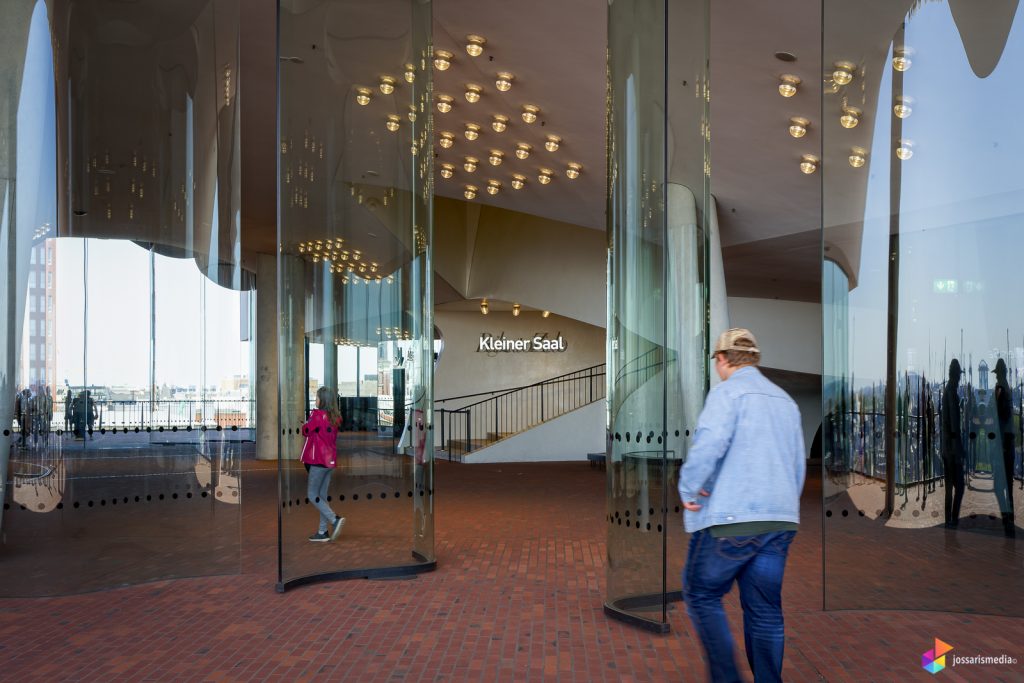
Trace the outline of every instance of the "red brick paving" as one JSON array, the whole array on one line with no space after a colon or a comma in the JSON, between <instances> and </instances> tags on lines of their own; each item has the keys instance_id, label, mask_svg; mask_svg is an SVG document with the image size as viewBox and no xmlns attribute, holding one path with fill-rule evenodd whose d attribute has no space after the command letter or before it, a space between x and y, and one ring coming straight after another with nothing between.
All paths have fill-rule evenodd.
<instances>
[{"instance_id":1,"label":"red brick paving","mask_svg":"<svg viewBox=\"0 0 1024 683\"><path fill-rule=\"evenodd\" d=\"M680 604L670 614L673 633L660 637L609 619L603 613L605 574L605 473L582 464L437 466L437 571L406 580L352 581L306 586L281 595L276 593L276 508L253 504L262 488L269 500L272 470L247 461L242 527L242 574L159 582L78 596L0 601L0 679L21 681L120 680L567 681L702 681L701 650ZM920 655L937 635L962 653L1009 654L1024 662L1024 619L925 612L821 611L820 507L812 489L805 505L805 523L793 547L785 589L787 637L786 681L905 681L933 679L920 668ZM1024 663L1013 666L949 668L937 675L948 681L1024 680ZM741 621L735 594L726 600L737 634Z\"/></svg>"}]
</instances>

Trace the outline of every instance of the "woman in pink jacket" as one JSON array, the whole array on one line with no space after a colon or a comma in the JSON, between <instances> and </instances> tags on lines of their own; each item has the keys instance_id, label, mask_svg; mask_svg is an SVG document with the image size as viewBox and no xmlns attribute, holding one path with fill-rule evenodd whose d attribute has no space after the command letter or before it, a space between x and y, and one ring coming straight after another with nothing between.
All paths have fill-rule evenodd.
<instances>
[{"instance_id":1,"label":"woman in pink jacket","mask_svg":"<svg viewBox=\"0 0 1024 683\"><path fill-rule=\"evenodd\" d=\"M336 444L341 418L335 393L325 386L321 386L317 393L317 407L302 428L302 432L306 439L301 458L308 472L308 484L307 495L309 500L318 510L320 519L317 533L309 537L310 542L324 542L336 540L346 520L335 514L329 505L327 500L331 476L336 466L337 455Z\"/></svg>"}]
</instances>

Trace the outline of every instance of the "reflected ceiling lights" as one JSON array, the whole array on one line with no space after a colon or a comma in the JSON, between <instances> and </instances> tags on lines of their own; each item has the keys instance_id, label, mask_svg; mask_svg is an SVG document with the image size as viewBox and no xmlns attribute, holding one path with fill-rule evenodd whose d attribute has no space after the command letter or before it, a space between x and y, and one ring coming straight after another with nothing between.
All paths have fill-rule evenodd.
<instances>
[{"instance_id":1,"label":"reflected ceiling lights","mask_svg":"<svg viewBox=\"0 0 1024 683\"><path fill-rule=\"evenodd\" d=\"M447 113L452 110L453 98L447 95L438 95L437 109L441 113Z\"/></svg>"},{"instance_id":2,"label":"reflected ceiling lights","mask_svg":"<svg viewBox=\"0 0 1024 683\"><path fill-rule=\"evenodd\" d=\"M539 171L538 180L542 185L546 185L550 183L552 179L553 175L553 171L549 169L541 168Z\"/></svg>"},{"instance_id":3,"label":"reflected ceiling lights","mask_svg":"<svg viewBox=\"0 0 1024 683\"><path fill-rule=\"evenodd\" d=\"M356 92L356 100L359 105L365 106L369 104L372 98L372 92L367 88L358 88Z\"/></svg>"},{"instance_id":4,"label":"reflected ceiling lights","mask_svg":"<svg viewBox=\"0 0 1024 683\"><path fill-rule=\"evenodd\" d=\"M400 127L400 118L398 115L390 114L387 116L386 127L389 131L394 132L398 131Z\"/></svg>"},{"instance_id":5,"label":"reflected ceiling lights","mask_svg":"<svg viewBox=\"0 0 1024 683\"><path fill-rule=\"evenodd\" d=\"M480 311L483 315L487 315L489 312L489 308L487 300L483 299L480 304Z\"/></svg>"},{"instance_id":6,"label":"reflected ceiling lights","mask_svg":"<svg viewBox=\"0 0 1024 683\"><path fill-rule=\"evenodd\" d=\"M809 175L815 173L818 167L819 161L817 157L813 155L806 154L801 157L800 170L805 174Z\"/></svg>"},{"instance_id":7,"label":"reflected ceiling lights","mask_svg":"<svg viewBox=\"0 0 1024 683\"><path fill-rule=\"evenodd\" d=\"M442 163L440 173L443 178L448 179L452 178L454 174L454 166L449 163Z\"/></svg>"},{"instance_id":8,"label":"reflected ceiling lights","mask_svg":"<svg viewBox=\"0 0 1024 683\"><path fill-rule=\"evenodd\" d=\"M913 155L913 142L908 139L901 139L896 150L896 156L903 161L909 160Z\"/></svg>"},{"instance_id":9,"label":"reflected ceiling lights","mask_svg":"<svg viewBox=\"0 0 1024 683\"><path fill-rule=\"evenodd\" d=\"M514 303L512 309L513 316L517 317L520 315L521 309L521 305L517 303Z\"/></svg>"},{"instance_id":10,"label":"reflected ceiling lights","mask_svg":"<svg viewBox=\"0 0 1024 683\"><path fill-rule=\"evenodd\" d=\"M911 103L914 101L908 96L897 97L897 102L893 108L894 114L901 119L906 119L911 115L912 111Z\"/></svg>"},{"instance_id":11,"label":"reflected ceiling lights","mask_svg":"<svg viewBox=\"0 0 1024 683\"><path fill-rule=\"evenodd\" d=\"M867 152L864 148L858 147L852 147L848 159L850 166L856 168L860 168L865 165Z\"/></svg>"},{"instance_id":12,"label":"reflected ceiling lights","mask_svg":"<svg viewBox=\"0 0 1024 683\"><path fill-rule=\"evenodd\" d=\"M466 84L465 98L469 103L474 104L480 100L482 89L480 86L473 84Z\"/></svg>"},{"instance_id":13,"label":"reflected ceiling lights","mask_svg":"<svg viewBox=\"0 0 1024 683\"><path fill-rule=\"evenodd\" d=\"M389 76L382 76L380 79L379 87L381 94L388 95L394 93L396 80Z\"/></svg>"},{"instance_id":14,"label":"reflected ceiling lights","mask_svg":"<svg viewBox=\"0 0 1024 683\"><path fill-rule=\"evenodd\" d=\"M474 141L479 137L480 127L476 124L471 123L467 123L464 131L464 135L467 140Z\"/></svg>"},{"instance_id":15,"label":"reflected ceiling lights","mask_svg":"<svg viewBox=\"0 0 1024 683\"><path fill-rule=\"evenodd\" d=\"M496 77L495 85L498 90L502 92L506 92L510 90L512 86L512 81L514 80L514 76L508 72L499 72Z\"/></svg>"},{"instance_id":16,"label":"reflected ceiling lights","mask_svg":"<svg viewBox=\"0 0 1024 683\"><path fill-rule=\"evenodd\" d=\"M795 95L801 82L800 78L794 75L789 74L780 75L780 83L778 87L779 94L787 98Z\"/></svg>"},{"instance_id":17,"label":"reflected ceiling lights","mask_svg":"<svg viewBox=\"0 0 1024 683\"><path fill-rule=\"evenodd\" d=\"M491 196L498 194L501 188L501 184L500 181L494 180L489 180L486 190Z\"/></svg>"},{"instance_id":18,"label":"reflected ceiling lights","mask_svg":"<svg viewBox=\"0 0 1024 683\"><path fill-rule=\"evenodd\" d=\"M464 164L463 166L466 172L474 172L476 169L479 162L477 158L468 156L464 158Z\"/></svg>"},{"instance_id":19,"label":"reflected ceiling lights","mask_svg":"<svg viewBox=\"0 0 1024 683\"><path fill-rule=\"evenodd\" d=\"M467 200L471 200L475 198L477 194L477 187L472 185L466 185L464 191L464 196ZM481 308L482 313L486 314L485 305L482 305Z\"/></svg>"},{"instance_id":20,"label":"reflected ceiling lights","mask_svg":"<svg viewBox=\"0 0 1024 683\"><path fill-rule=\"evenodd\" d=\"M550 152L554 152L558 150L561 140L558 136L554 135L548 135L546 140L544 144L545 149Z\"/></svg>"},{"instance_id":21,"label":"reflected ceiling lights","mask_svg":"<svg viewBox=\"0 0 1024 683\"><path fill-rule=\"evenodd\" d=\"M413 83L415 80L415 66L408 63L404 65L404 77L407 83Z\"/></svg>"},{"instance_id":22,"label":"reflected ceiling lights","mask_svg":"<svg viewBox=\"0 0 1024 683\"><path fill-rule=\"evenodd\" d=\"M508 118L502 115L494 115L491 125L494 131L500 133L505 131L507 127L508 122Z\"/></svg>"},{"instance_id":23,"label":"reflected ceiling lights","mask_svg":"<svg viewBox=\"0 0 1024 683\"><path fill-rule=\"evenodd\" d=\"M526 177L520 174L514 174L511 182L511 186L516 190L521 190L525 186L526 182Z\"/></svg>"},{"instance_id":24,"label":"reflected ceiling lights","mask_svg":"<svg viewBox=\"0 0 1024 683\"><path fill-rule=\"evenodd\" d=\"M569 162L567 166L566 175L569 179L575 179L579 177L582 167L580 164L573 162Z\"/></svg>"},{"instance_id":25,"label":"reflected ceiling lights","mask_svg":"<svg viewBox=\"0 0 1024 683\"><path fill-rule=\"evenodd\" d=\"M853 80L856 67L853 63L845 61L834 62L834 69L832 73L833 82L841 86L847 85Z\"/></svg>"},{"instance_id":26,"label":"reflected ceiling lights","mask_svg":"<svg viewBox=\"0 0 1024 683\"><path fill-rule=\"evenodd\" d=\"M409 105L408 110L408 118L410 122L415 122L417 117L416 109L415 105Z\"/></svg>"},{"instance_id":27,"label":"reflected ceiling lights","mask_svg":"<svg viewBox=\"0 0 1024 683\"><path fill-rule=\"evenodd\" d=\"M479 57L483 52L483 47L486 43L486 39L480 35L471 34L466 36L466 42L465 49L468 54L473 57Z\"/></svg>"},{"instance_id":28,"label":"reflected ceiling lights","mask_svg":"<svg viewBox=\"0 0 1024 683\"><path fill-rule=\"evenodd\" d=\"M448 149L452 147L454 143L454 135L449 132L442 132L439 136L439 143L442 148Z\"/></svg>"},{"instance_id":29,"label":"reflected ceiling lights","mask_svg":"<svg viewBox=\"0 0 1024 683\"><path fill-rule=\"evenodd\" d=\"M491 150L489 154L488 159L489 163L493 166L498 166L502 164L503 158L503 152L496 150Z\"/></svg>"},{"instance_id":30,"label":"reflected ceiling lights","mask_svg":"<svg viewBox=\"0 0 1024 683\"><path fill-rule=\"evenodd\" d=\"M531 149L532 149L530 145L526 143L517 143L515 153L516 157L521 160L525 160L529 157Z\"/></svg>"},{"instance_id":31,"label":"reflected ceiling lights","mask_svg":"<svg viewBox=\"0 0 1024 683\"><path fill-rule=\"evenodd\" d=\"M531 124L535 122L540 111L539 107L528 104L527 105L523 105L522 118L525 123Z\"/></svg>"},{"instance_id":32,"label":"reflected ceiling lights","mask_svg":"<svg viewBox=\"0 0 1024 683\"><path fill-rule=\"evenodd\" d=\"M544 318L548 318L551 312L546 310L542 312L542 317Z\"/></svg>"},{"instance_id":33,"label":"reflected ceiling lights","mask_svg":"<svg viewBox=\"0 0 1024 683\"><path fill-rule=\"evenodd\" d=\"M805 136L810 123L808 119L801 117L792 117L790 120L790 125L788 129L789 134L794 138L801 138Z\"/></svg>"},{"instance_id":34,"label":"reflected ceiling lights","mask_svg":"<svg viewBox=\"0 0 1024 683\"><path fill-rule=\"evenodd\" d=\"M858 109L853 107L844 107L842 116L840 118L840 122L843 127L849 129L855 128L859 123L859 118L862 112Z\"/></svg>"},{"instance_id":35,"label":"reflected ceiling lights","mask_svg":"<svg viewBox=\"0 0 1024 683\"><path fill-rule=\"evenodd\" d=\"M449 69L453 55L452 53L444 50L435 50L434 55L434 65L437 70L442 71Z\"/></svg>"},{"instance_id":36,"label":"reflected ceiling lights","mask_svg":"<svg viewBox=\"0 0 1024 683\"><path fill-rule=\"evenodd\" d=\"M913 53L912 49L904 47L904 49L896 50L892 61L893 68L897 71L903 72L908 71L912 64L910 57Z\"/></svg>"}]
</instances>

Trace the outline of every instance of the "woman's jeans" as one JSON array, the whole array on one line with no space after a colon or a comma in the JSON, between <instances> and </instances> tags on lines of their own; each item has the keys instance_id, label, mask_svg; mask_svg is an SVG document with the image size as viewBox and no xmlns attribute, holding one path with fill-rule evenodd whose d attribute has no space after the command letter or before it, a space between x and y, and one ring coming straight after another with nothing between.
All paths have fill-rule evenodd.
<instances>
[{"instance_id":1,"label":"woman's jeans","mask_svg":"<svg viewBox=\"0 0 1024 683\"><path fill-rule=\"evenodd\" d=\"M320 517L318 533L322 534L327 532L337 516L330 507L327 500L331 476L334 469L312 464L309 469L307 494L308 500L318 509Z\"/></svg>"},{"instance_id":2,"label":"woman's jeans","mask_svg":"<svg viewBox=\"0 0 1024 683\"><path fill-rule=\"evenodd\" d=\"M691 537L686 565L683 572L683 592L688 613L704 645L711 681L741 681L735 661L733 640L722 604L722 598L731 588L734 581L738 582L744 619L744 635L747 658L756 682L781 681L784 644L784 625L781 601L781 589L788 550L796 531L778 531L758 535L715 538L707 529L694 533Z\"/></svg>"}]
</instances>

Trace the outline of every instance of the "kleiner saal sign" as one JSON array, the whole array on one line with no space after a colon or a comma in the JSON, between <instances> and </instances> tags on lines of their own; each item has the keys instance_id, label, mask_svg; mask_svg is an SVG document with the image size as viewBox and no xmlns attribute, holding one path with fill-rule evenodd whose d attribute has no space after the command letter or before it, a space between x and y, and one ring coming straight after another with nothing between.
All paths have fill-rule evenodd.
<instances>
[{"instance_id":1,"label":"kleiner saal sign","mask_svg":"<svg viewBox=\"0 0 1024 683\"><path fill-rule=\"evenodd\" d=\"M553 337L546 332L539 332L530 337L522 337L514 338L506 336L505 331L497 335L486 332L480 334L477 351L486 353L490 355L500 353L539 352L564 352L567 348L567 342L560 332Z\"/></svg>"}]
</instances>

